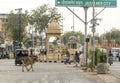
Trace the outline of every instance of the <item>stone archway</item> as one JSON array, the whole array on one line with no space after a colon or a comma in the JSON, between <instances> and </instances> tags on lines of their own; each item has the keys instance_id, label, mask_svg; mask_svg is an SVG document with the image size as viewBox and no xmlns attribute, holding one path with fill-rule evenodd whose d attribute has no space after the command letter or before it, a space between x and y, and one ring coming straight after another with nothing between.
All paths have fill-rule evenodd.
<instances>
[{"instance_id":1,"label":"stone archway","mask_svg":"<svg viewBox=\"0 0 120 83\"><path fill-rule=\"evenodd\" d=\"M59 38L57 39L61 40L61 30L58 23L59 22L53 21L48 25L48 28L46 30L46 49L48 54L49 52L49 41L50 37L54 37L52 36Z\"/></svg>"}]
</instances>

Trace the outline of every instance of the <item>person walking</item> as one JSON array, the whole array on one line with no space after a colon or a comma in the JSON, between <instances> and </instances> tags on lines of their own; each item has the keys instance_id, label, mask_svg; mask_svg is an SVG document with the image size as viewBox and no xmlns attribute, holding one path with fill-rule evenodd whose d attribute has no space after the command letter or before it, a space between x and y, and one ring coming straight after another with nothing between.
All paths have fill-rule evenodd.
<instances>
[{"instance_id":1,"label":"person walking","mask_svg":"<svg viewBox=\"0 0 120 83\"><path fill-rule=\"evenodd\" d=\"M66 52L66 56L68 57L68 62L70 59L70 53L68 49Z\"/></svg>"},{"instance_id":2,"label":"person walking","mask_svg":"<svg viewBox=\"0 0 120 83\"><path fill-rule=\"evenodd\" d=\"M76 50L74 59L75 61L75 66L77 67L80 61L79 54Z\"/></svg>"}]
</instances>

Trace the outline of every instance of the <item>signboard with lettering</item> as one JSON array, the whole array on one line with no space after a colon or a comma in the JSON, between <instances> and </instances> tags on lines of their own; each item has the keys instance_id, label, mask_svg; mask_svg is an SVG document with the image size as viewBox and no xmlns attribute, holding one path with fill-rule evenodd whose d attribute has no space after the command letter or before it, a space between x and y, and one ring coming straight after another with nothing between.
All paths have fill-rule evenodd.
<instances>
[{"instance_id":1,"label":"signboard with lettering","mask_svg":"<svg viewBox=\"0 0 120 83\"><path fill-rule=\"evenodd\" d=\"M79 7L92 7L93 5L93 0L56 0L55 5L58 6L69 6L76 7L74 6ZM115 0L94 0L94 6L97 7L116 7L117 5L117 1Z\"/></svg>"}]
</instances>

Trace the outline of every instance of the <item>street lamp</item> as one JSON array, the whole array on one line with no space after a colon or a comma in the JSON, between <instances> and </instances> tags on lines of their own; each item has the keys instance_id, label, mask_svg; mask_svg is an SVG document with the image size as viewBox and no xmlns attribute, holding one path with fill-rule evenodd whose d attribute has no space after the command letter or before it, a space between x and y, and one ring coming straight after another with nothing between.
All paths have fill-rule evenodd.
<instances>
[{"instance_id":1,"label":"street lamp","mask_svg":"<svg viewBox=\"0 0 120 83\"><path fill-rule=\"evenodd\" d=\"M21 14L22 8L19 8L14 10L18 11L19 15L19 37L20 47L21 49Z\"/></svg>"}]
</instances>

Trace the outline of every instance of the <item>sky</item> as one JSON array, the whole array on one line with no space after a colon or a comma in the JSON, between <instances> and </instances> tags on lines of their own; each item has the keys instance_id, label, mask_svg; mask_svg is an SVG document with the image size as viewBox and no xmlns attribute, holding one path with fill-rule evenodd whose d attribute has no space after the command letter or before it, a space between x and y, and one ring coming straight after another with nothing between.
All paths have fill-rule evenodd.
<instances>
[{"instance_id":1,"label":"sky","mask_svg":"<svg viewBox=\"0 0 120 83\"><path fill-rule=\"evenodd\" d=\"M117 0L117 7L115 8L106 8L102 13L97 16L98 19L101 19L101 21L99 20L96 22L100 24L97 27L96 25L96 30L95 34L100 35L109 31L112 29L120 29L120 15L119 17L120 13L120 0ZM0 13L10 13L10 11L15 11L15 9L20 8L24 9L23 10L23 11L28 10L30 12L31 10L36 8L44 4L48 4L53 7L55 7L55 0L0 0ZM73 14L65 7L57 7L59 11L63 16L64 18L63 23L63 27L60 28L63 28L63 32L69 31L73 31L73 29L71 28L73 25ZM85 31L85 28L84 23L80 21L77 17L74 16L74 29L75 31L79 31L83 33L84 35ZM84 10L83 7L73 7L69 7L72 11L73 9L74 8L74 11L80 18L84 20L85 18L84 14ZM87 18L88 21L92 19L92 7L91 7L89 8L88 9L88 13L87 11L88 17L87 15L88 20ZM89 23L87 27L87 34L92 34L90 26L91 26L93 25ZM99 8L95 7L95 12L97 13L104 8Z\"/></svg>"}]
</instances>

